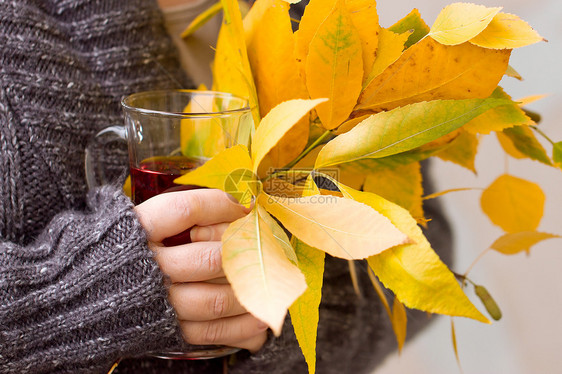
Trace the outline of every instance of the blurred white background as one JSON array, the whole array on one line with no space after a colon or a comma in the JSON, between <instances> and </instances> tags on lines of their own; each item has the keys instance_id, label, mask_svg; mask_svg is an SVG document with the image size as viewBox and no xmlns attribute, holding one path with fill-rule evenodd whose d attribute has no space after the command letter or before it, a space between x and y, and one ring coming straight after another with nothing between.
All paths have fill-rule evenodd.
<instances>
[{"instance_id":1,"label":"blurred white background","mask_svg":"<svg viewBox=\"0 0 562 374\"><path fill-rule=\"evenodd\" d=\"M552 239L534 247L529 255L504 256L490 251L471 272L469 278L486 286L498 303L504 315L500 321L487 325L459 318L455 319L458 345L462 368L465 374L536 374L562 373L562 270L562 239ZM485 6L504 6L503 11L516 14L525 20L550 42L513 50L510 64L525 78L522 82L507 77L500 83L514 99L545 93L551 96L528 106L542 115L541 129L555 141L562 141L562 75L560 70L562 57L562 0L475 0ZM481 251L490 246L502 233L480 210L480 191L451 193L441 198L453 226L455 237L455 271L463 273ZM401 356L393 354L376 370L376 374L414 373L421 374L459 373L452 347L449 318L439 317L436 322L407 345ZM438 161L433 164L437 191L459 187L486 187L505 171L505 158L494 135L488 136L481 142L476 162L478 176L452 163ZM530 180L541 185L547 197L544 218L538 230L562 234L562 172L532 161L520 161L509 158L508 173ZM379 0L377 4L381 25L388 27L415 8L419 9L424 20L430 27L440 10L453 1ZM480 309L485 310L470 291L469 296ZM540 139L550 155L552 147Z\"/></svg>"}]
</instances>

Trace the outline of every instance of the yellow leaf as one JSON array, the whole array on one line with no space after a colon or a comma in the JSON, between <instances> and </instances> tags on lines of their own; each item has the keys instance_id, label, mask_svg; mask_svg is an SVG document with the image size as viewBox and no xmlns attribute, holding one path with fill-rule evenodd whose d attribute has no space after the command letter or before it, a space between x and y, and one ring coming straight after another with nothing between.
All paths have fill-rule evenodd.
<instances>
[{"instance_id":1,"label":"yellow leaf","mask_svg":"<svg viewBox=\"0 0 562 374\"><path fill-rule=\"evenodd\" d=\"M449 45L457 45L469 41L486 29L496 14L502 9L501 7L493 8L488 8L484 6L468 3L455 3L447 6L441 11L430 30L429 35L434 39L442 44Z\"/></svg>"},{"instance_id":2,"label":"yellow leaf","mask_svg":"<svg viewBox=\"0 0 562 374\"><path fill-rule=\"evenodd\" d=\"M409 31L399 34L381 27L379 37L378 48L376 58L370 70L366 71L367 77L363 85L364 88L368 87L374 79L380 75L384 70L392 64L402 55L405 44L411 34Z\"/></svg>"},{"instance_id":3,"label":"yellow leaf","mask_svg":"<svg viewBox=\"0 0 562 374\"><path fill-rule=\"evenodd\" d=\"M304 276L294 264L288 260L283 249L279 244L270 227L263 217L268 214L263 208L256 206L250 214L230 224L222 238L222 262L224 271L230 283L239 302L254 316L270 326L274 333L279 336L283 325L287 309L306 290L306 282Z\"/></svg>"},{"instance_id":4,"label":"yellow leaf","mask_svg":"<svg viewBox=\"0 0 562 374\"><path fill-rule=\"evenodd\" d=\"M262 120L253 137L252 146L253 171L256 173L260 163L266 155L283 137L290 129L298 123L300 119L316 106L327 99L306 100L296 99L284 102L272 109Z\"/></svg>"},{"instance_id":5,"label":"yellow leaf","mask_svg":"<svg viewBox=\"0 0 562 374\"><path fill-rule=\"evenodd\" d=\"M532 103L536 101L540 100L548 96L550 96L546 94L542 94L538 95L533 95L518 99L518 100L515 101L519 104L518 105L522 107Z\"/></svg>"},{"instance_id":6,"label":"yellow leaf","mask_svg":"<svg viewBox=\"0 0 562 374\"><path fill-rule=\"evenodd\" d=\"M491 220L495 224L501 227L505 232L512 233L522 231L534 231L538 226L542 218L545 200L545 196L541 188L536 184L523 179L505 174L496 179L482 194L481 199L481 207Z\"/></svg>"},{"instance_id":7,"label":"yellow leaf","mask_svg":"<svg viewBox=\"0 0 562 374\"><path fill-rule=\"evenodd\" d=\"M455 277L434 251L411 215L404 209L372 193L357 191L338 183L338 187L345 197L361 202L368 205L388 218L412 239L412 243L398 246L374 256L368 258L369 265L377 276L386 287L393 291L398 298L405 306L435 313L472 318L482 322L489 322L474 306L462 291Z\"/></svg>"},{"instance_id":8,"label":"yellow leaf","mask_svg":"<svg viewBox=\"0 0 562 374\"><path fill-rule=\"evenodd\" d=\"M499 131L513 126L526 124L531 120L516 103L512 101L510 96L504 92L501 87L497 87L490 97L495 98L502 98L510 101L509 105L506 105L492 109L480 115L462 127L471 134L490 134L491 131Z\"/></svg>"},{"instance_id":9,"label":"yellow leaf","mask_svg":"<svg viewBox=\"0 0 562 374\"><path fill-rule=\"evenodd\" d=\"M504 234L493 243L490 248L491 248L505 255L511 255L519 253L523 251L530 252L531 247L544 240L555 238L561 238L561 236L553 234L534 231L523 231L519 232L516 232Z\"/></svg>"},{"instance_id":10,"label":"yellow leaf","mask_svg":"<svg viewBox=\"0 0 562 374\"><path fill-rule=\"evenodd\" d=\"M400 353L405 341L407 330L407 317L405 308L395 296L393 310L391 311L388 301L382 287L370 267L368 270L368 274L372 284L376 292L384 307L394 332Z\"/></svg>"},{"instance_id":11,"label":"yellow leaf","mask_svg":"<svg viewBox=\"0 0 562 374\"><path fill-rule=\"evenodd\" d=\"M407 319L406 310L403 304L395 296L393 304L391 321L393 330L397 339L399 352L401 352L405 342L407 333Z\"/></svg>"},{"instance_id":12,"label":"yellow leaf","mask_svg":"<svg viewBox=\"0 0 562 374\"><path fill-rule=\"evenodd\" d=\"M423 200L426 200L435 198L440 197L452 192L459 192L464 191L473 190L473 188L452 188L454 189L449 189L431 194L423 197Z\"/></svg>"},{"instance_id":13,"label":"yellow leaf","mask_svg":"<svg viewBox=\"0 0 562 374\"><path fill-rule=\"evenodd\" d=\"M240 10L237 0L221 0L224 14L222 26L219 32L213 68L213 89L219 91L231 93L241 97L248 98L255 124L260 123L258 100L250 66L248 59L244 32Z\"/></svg>"},{"instance_id":14,"label":"yellow leaf","mask_svg":"<svg viewBox=\"0 0 562 374\"><path fill-rule=\"evenodd\" d=\"M377 49L379 41L379 30L380 30L378 13L377 13L375 0L345 0L352 22L358 33L361 43L362 48L363 68L365 76L371 69L377 55Z\"/></svg>"},{"instance_id":15,"label":"yellow leaf","mask_svg":"<svg viewBox=\"0 0 562 374\"><path fill-rule=\"evenodd\" d=\"M285 101L293 99L303 99L308 97L307 89L298 73L297 65L293 56L295 44L289 14L289 4L281 0L266 0L271 4L263 13L261 19L256 21L253 36L249 39L248 52L256 84L260 106L260 113L263 118L272 108ZM300 154L307 144L309 132L309 119L307 115L296 124L270 152L269 156L273 167L282 167L294 159Z\"/></svg>"},{"instance_id":16,"label":"yellow leaf","mask_svg":"<svg viewBox=\"0 0 562 374\"><path fill-rule=\"evenodd\" d=\"M328 97L329 101L318 106L316 110L324 128L332 129L337 127L348 118L356 103L361 89L363 74L361 43L358 33L354 27L350 16L342 0L338 0L333 10L320 26L311 42L305 66L306 76L306 85L311 98Z\"/></svg>"},{"instance_id":17,"label":"yellow leaf","mask_svg":"<svg viewBox=\"0 0 562 374\"><path fill-rule=\"evenodd\" d=\"M192 34L205 24L222 10L222 3L219 1L214 4L201 13L197 15L197 16L188 26L181 34L181 38L186 38Z\"/></svg>"},{"instance_id":18,"label":"yellow leaf","mask_svg":"<svg viewBox=\"0 0 562 374\"><path fill-rule=\"evenodd\" d=\"M306 7L305 7L303 15L299 23L299 28L295 35L295 53L294 53L299 69L299 73L305 82L306 80L305 67L311 41L314 37L318 29L331 12L338 0L310 0Z\"/></svg>"},{"instance_id":19,"label":"yellow leaf","mask_svg":"<svg viewBox=\"0 0 562 374\"><path fill-rule=\"evenodd\" d=\"M251 42L255 35L256 29L261 22L263 18L265 12L270 6L274 4L275 0L256 0L251 7L249 11L243 19L243 25L246 44L248 46L250 46Z\"/></svg>"},{"instance_id":20,"label":"yellow leaf","mask_svg":"<svg viewBox=\"0 0 562 374\"><path fill-rule=\"evenodd\" d=\"M449 161L457 164L475 173L476 173L475 164L475 157L477 153L477 149L479 142L479 140L477 136L466 131L461 131L458 137L453 141L451 145L441 152L436 155L444 161Z\"/></svg>"},{"instance_id":21,"label":"yellow leaf","mask_svg":"<svg viewBox=\"0 0 562 374\"><path fill-rule=\"evenodd\" d=\"M358 124L364 120L371 116L371 114L367 114L362 116L350 119L341 124L338 128L334 129L333 132L334 134L339 135L347 132L353 128Z\"/></svg>"},{"instance_id":22,"label":"yellow leaf","mask_svg":"<svg viewBox=\"0 0 562 374\"><path fill-rule=\"evenodd\" d=\"M524 21L515 15L506 13L497 13L494 17L485 30L469 41L474 44L485 48L504 49L511 49L530 45L542 41L546 41L539 34Z\"/></svg>"},{"instance_id":23,"label":"yellow leaf","mask_svg":"<svg viewBox=\"0 0 562 374\"><path fill-rule=\"evenodd\" d=\"M490 96L503 76L507 68L510 54L510 50L494 50L482 48L467 43L456 46L446 46L436 42L431 38L426 38L407 49L400 58L386 69L367 86L361 94L356 109L376 111L390 110L399 106L426 100L483 98Z\"/></svg>"},{"instance_id":24,"label":"yellow leaf","mask_svg":"<svg viewBox=\"0 0 562 374\"><path fill-rule=\"evenodd\" d=\"M422 182L422 176L419 162L401 166L394 169L384 169L374 170L368 174L363 187L364 191L375 193L383 198L392 202L408 210L413 217L420 218L424 217L422 206L422 197L423 193Z\"/></svg>"},{"instance_id":25,"label":"yellow leaf","mask_svg":"<svg viewBox=\"0 0 562 374\"><path fill-rule=\"evenodd\" d=\"M371 268L368 268L368 275L374 289L382 303L389 318L390 320L392 317L392 313L387 298L383 289L373 272Z\"/></svg>"},{"instance_id":26,"label":"yellow leaf","mask_svg":"<svg viewBox=\"0 0 562 374\"><path fill-rule=\"evenodd\" d=\"M252 171L252 162L249 156L248 149L242 145L237 145L221 152L198 168L179 177L173 182L178 184L195 185L204 187L220 189L231 194L242 203L248 205L253 197L259 192L259 183Z\"/></svg>"},{"instance_id":27,"label":"yellow leaf","mask_svg":"<svg viewBox=\"0 0 562 374\"><path fill-rule=\"evenodd\" d=\"M236 135L238 122L231 117L209 116L206 118L199 117L193 118L186 118L181 120L180 129L180 144L182 155L189 157L203 157L210 158L222 151L229 145L231 145ZM220 111L216 104L215 98L210 95L199 95L196 100L191 100L188 105L184 108L184 113L216 113Z\"/></svg>"},{"instance_id":28,"label":"yellow leaf","mask_svg":"<svg viewBox=\"0 0 562 374\"><path fill-rule=\"evenodd\" d=\"M451 336L453 348L458 367L461 373L462 374L463 373L461 365L457 342L455 327L454 322L452 317L451 320Z\"/></svg>"},{"instance_id":29,"label":"yellow leaf","mask_svg":"<svg viewBox=\"0 0 562 374\"><path fill-rule=\"evenodd\" d=\"M268 194L276 196L281 196L293 198L300 197L303 191L303 186L293 184L285 180L278 178L270 178L263 181L263 190Z\"/></svg>"},{"instance_id":30,"label":"yellow leaf","mask_svg":"<svg viewBox=\"0 0 562 374\"><path fill-rule=\"evenodd\" d=\"M124 183L123 187L123 191L126 196L130 198L131 198L132 194L131 189L131 179L130 175L128 175Z\"/></svg>"},{"instance_id":31,"label":"yellow leaf","mask_svg":"<svg viewBox=\"0 0 562 374\"><path fill-rule=\"evenodd\" d=\"M502 132L496 132L496 136L500 144L505 152L512 157L516 159L523 159L527 157L527 156L520 152L514 145L510 138Z\"/></svg>"},{"instance_id":32,"label":"yellow leaf","mask_svg":"<svg viewBox=\"0 0 562 374\"><path fill-rule=\"evenodd\" d=\"M298 259L295 250L291 241L288 237L285 231L267 212L263 211L260 217L270 229L277 242L284 251L287 258L294 264L298 266Z\"/></svg>"},{"instance_id":33,"label":"yellow leaf","mask_svg":"<svg viewBox=\"0 0 562 374\"><path fill-rule=\"evenodd\" d=\"M296 251L299 263L299 268L305 277L308 288L292 305L289 310L294 331L309 368L309 374L315 374L316 358L316 348L317 330L319 318L319 309L321 298L323 279L325 254L324 252L309 246L295 237L293 237L292 242Z\"/></svg>"},{"instance_id":34,"label":"yellow leaf","mask_svg":"<svg viewBox=\"0 0 562 374\"><path fill-rule=\"evenodd\" d=\"M107 374L112 374L119 364L121 360L122 359L118 359L112 366Z\"/></svg>"},{"instance_id":35,"label":"yellow leaf","mask_svg":"<svg viewBox=\"0 0 562 374\"><path fill-rule=\"evenodd\" d=\"M367 158L380 158L395 155L419 147L450 133L487 110L510 103L504 99L488 98L490 99L440 100L412 104L386 112L382 112L369 117L347 132L338 136L325 145L319 153L316 162L316 168L325 167Z\"/></svg>"},{"instance_id":36,"label":"yellow leaf","mask_svg":"<svg viewBox=\"0 0 562 374\"><path fill-rule=\"evenodd\" d=\"M333 196L326 196L318 195L292 199L261 194L257 201L272 214L292 233L301 240L311 246L326 252L335 257L347 259L361 259L386 250L390 247L408 242L408 237L399 231L384 217L368 206L354 201Z\"/></svg>"},{"instance_id":37,"label":"yellow leaf","mask_svg":"<svg viewBox=\"0 0 562 374\"><path fill-rule=\"evenodd\" d=\"M506 70L505 75L516 79L522 81L523 79L523 77L510 65L509 64Z\"/></svg>"},{"instance_id":38,"label":"yellow leaf","mask_svg":"<svg viewBox=\"0 0 562 374\"><path fill-rule=\"evenodd\" d=\"M307 97L306 88L298 74L296 62L293 57L294 49L294 40L289 13L289 4L281 0L266 0L271 4L263 13L261 19L255 21L253 36L248 41L248 54L253 71L258 93L261 117L265 116L272 108L285 101L292 99L303 99Z\"/></svg>"}]
</instances>

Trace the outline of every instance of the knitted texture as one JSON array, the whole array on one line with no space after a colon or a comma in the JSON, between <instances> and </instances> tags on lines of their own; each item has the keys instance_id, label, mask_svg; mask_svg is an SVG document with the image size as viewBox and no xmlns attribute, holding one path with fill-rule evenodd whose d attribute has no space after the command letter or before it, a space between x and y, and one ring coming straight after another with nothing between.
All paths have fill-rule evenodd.
<instances>
[{"instance_id":1,"label":"knitted texture","mask_svg":"<svg viewBox=\"0 0 562 374\"><path fill-rule=\"evenodd\" d=\"M145 235L132 210L132 205L117 189L106 187L87 196L84 173L84 148L101 127L123 122L119 101L125 95L142 90L190 85L180 68L174 48L165 31L159 10L154 2L130 0L124 2L97 0L16 0L0 2L0 372L44 373L63 372L107 372L117 357L132 356L178 344L181 338L173 310L168 302L161 274L147 246ZM104 160L108 168L127 165L127 149L120 149Z\"/></svg>"},{"instance_id":2,"label":"knitted texture","mask_svg":"<svg viewBox=\"0 0 562 374\"><path fill-rule=\"evenodd\" d=\"M0 296L3 302L0 308L0 319L3 327L0 333L0 367L5 372L45 373L60 372L106 372L113 361L120 357L160 348L177 341L178 333L173 310L166 301L166 293L161 281L162 277L149 249L143 231L132 210L130 201L114 188L104 187L91 196L89 200L92 210L89 214L69 212L56 216L32 246L21 247L11 243L2 243L0 258Z\"/></svg>"},{"instance_id":3,"label":"knitted texture","mask_svg":"<svg viewBox=\"0 0 562 374\"><path fill-rule=\"evenodd\" d=\"M149 351L185 347L173 310L167 300L167 292L163 277L147 246L145 235L129 202L117 187L105 186L88 194L83 169L84 149L98 131L106 126L122 123L122 114L119 102L124 95L148 89L188 87L189 83L182 72L175 51L162 23L162 16L153 0L0 0L0 373L106 373L117 358L125 358L115 373L223 373L223 360L198 361L171 361L142 358ZM358 269L363 297L358 297L352 288L346 261L329 258L327 262L318 336L318 373L368 373L395 345L390 326L369 283L363 262ZM254 355L242 350L226 366L230 373L305 373L306 366L288 319L280 338L271 337L263 348ZM441 254L448 254L450 240L447 225L439 211L434 209L428 237ZM127 163L127 154L124 148L113 148L101 162L118 175ZM426 321L424 314L411 314L408 331L417 331Z\"/></svg>"}]
</instances>

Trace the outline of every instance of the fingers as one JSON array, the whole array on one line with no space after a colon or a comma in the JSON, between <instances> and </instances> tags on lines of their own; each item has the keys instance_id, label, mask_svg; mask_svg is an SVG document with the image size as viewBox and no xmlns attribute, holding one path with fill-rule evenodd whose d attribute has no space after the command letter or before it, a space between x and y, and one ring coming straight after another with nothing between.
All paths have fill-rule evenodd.
<instances>
[{"instance_id":1,"label":"fingers","mask_svg":"<svg viewBox=\"0 0 562 374\"><path fill-rule=\"evenodd\" d=\"M190 233L192 242L207 241L220 241L224 232L228 227L230 223L228 222L226 223L221 223L213 225L207 226L197 226L193 227Z\"/></svg>"},{"instance_id":2,"label":"fingers","mask_svg":"<svg viewBox=\"0 0 562 374\"><path fill-rule=\"evenodd\" d=\"M263 334L260 334L250 339L243 341L237 343L236 347L247 349L251 352L254 353L256 352L263 346L267 339L267 333Z\"/></svg>"},{"instance_id":3,"label":"fingers","mask_svg":"<svg viewBox=\"0 0 562 374\"><path fill-rule=\"evenodd\" d=\"M170 277L171 283L188 282L198 282L224 277L222 268L221 245L220 241L212 242L198 242L172 247L163 247L152 245L152 248L155 253L155 259L163 273Z\"/></svg>"},{"instance_id":4,"label":"fingers","mask_svg":"<svg viewBox=\"0 0 562 374\"><path fill-rule=\"evenodd\" d=\"M181 328L187 343L199 345L215 344L232 346L256 351L262 346L267 337L266 332L267 326L247 312L246 314L204 322L190 321L180 321Z\"/></svg>"},{"instance_id":5,"label":"fingers","mask_svg":"<svg viewBox=\"0 0 562 374\"><path fill-rule=\"evenodd\" d=\"M211 284L199 282L200 283L193 283L173 284L169 290L169 299L177 314L178 319L189 321L208 321L222 318L235 316L247 313L237 300L230 285L226 284Z\"/></svg>"},{"instance_id":6,"label":"fingers","mask_svg":"<svg viewBox=\"0 0 562 374\"><path fill-rule=\"evenodd\" d=\"M147 232L149 241L160 242L164 239L180 233L194 225L205 226L226 222L231 222L240 218L248 213L248 209L242 205L235 203L229 195L219 190L213 189L198 189L194 190L171 192L158 195L136 206L135 210L141 224Z\"/></svg>"}]
</instances>

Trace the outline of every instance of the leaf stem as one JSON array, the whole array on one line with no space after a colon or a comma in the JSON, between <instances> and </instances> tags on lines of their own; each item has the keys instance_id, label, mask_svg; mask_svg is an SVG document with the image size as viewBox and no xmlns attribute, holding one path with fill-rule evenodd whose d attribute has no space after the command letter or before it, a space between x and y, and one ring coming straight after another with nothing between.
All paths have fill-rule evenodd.
<instances>
[{"instance_id":1,"label":"leaf stem","mask_svg":"<svg viewBox=\"0 0 562 374\"><path fill-rule=\"evenodd\" d=\"M319 137L307 148L296 158L285 166L283 169L289 169L293 167L295 165L307 155L315 148L321 144L324 139L331 135L331 130L327 130Z\"/></svg>"},{"instance_id":2,"label":"leaf stem","mask_svg":"<svg viewBox=\"0 0 562 374\"><path fill-rule=\"evenodd\" d=\"M315 148L321 144L327 137L331 135L331 131L327 130L320 136L298 156L292 161L283 167L274 171L274 172L270 174L263 180L264 182L278 175L282 172L292 168L294 166L311 152Z\"/></svg>"},{"instance_id":3,"label":"leaf stem","mask_svg":"<svg viewBox=\"0 0 562 374\"><path fill-rule=\"evenodd\" d=\"M555 144L555 142L548 137L545 133L536 126L528 126L531 128L541 135L543 137L554 146Z\"/></svg>"},{"instance_id":4,"label":"leaf stem","mask_svg":"<svg viewBox=\"0 0 562 374\"><path fill-rule=\"evenodd\" d=\"M468 278L466 278L468 274L479 260L491 249L489 248L486 249L480 253L480 254L467 269L463 275L464 278L468 280Z\"/></svg>"}]
</instances>

